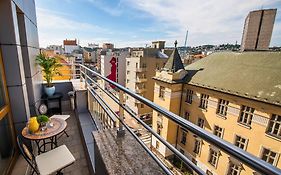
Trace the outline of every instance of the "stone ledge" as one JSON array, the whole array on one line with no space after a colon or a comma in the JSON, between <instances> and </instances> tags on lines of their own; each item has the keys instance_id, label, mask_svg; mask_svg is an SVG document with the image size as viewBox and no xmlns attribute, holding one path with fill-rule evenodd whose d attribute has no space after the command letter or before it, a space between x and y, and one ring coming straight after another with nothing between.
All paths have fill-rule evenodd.
<instances>
[{"instance_id":1,"label":"stone ledge","mask_svg":"<svg viewBox=\"0 0 281 175\"><path fill-rule=\"evenodd\" d=\"M112 129L109 129L98 132L99 131L93 131L95 156L95 162L96 174L122 175L125 174L136 174L136 175L140 174L153 175L157 174L158 175L165 174L155 161L154 161L142 147L130 133L126 132L125 136L121 138L117 138L116 128Z\"/></svg>"}]
</instances>

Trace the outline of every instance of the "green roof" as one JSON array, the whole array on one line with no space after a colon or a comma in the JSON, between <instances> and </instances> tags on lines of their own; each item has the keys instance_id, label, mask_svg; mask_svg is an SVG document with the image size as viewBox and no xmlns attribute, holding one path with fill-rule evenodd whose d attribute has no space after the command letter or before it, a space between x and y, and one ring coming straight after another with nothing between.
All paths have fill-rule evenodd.
<instances>
[{"instance_id":1,"label":"green roof","mask_svg":"<svg viewBox=\"0 0 281 175\"><path fill-rule=\"evenodd\" d=\"M198 86L223 92L269 103L281 106L281 52L216 52L184 68L188 71L187 80L187 84Z\"/></svg>"},{"instance_id":2,"label":"green roof","mask_svg":"<svg viewBox=\"0 0 281 175\"><path fill-rule=\"evenodd\" d=\"M183 62L182 64L181 58L178 52L178 50L179 49L175 48L170 56L167 61L163 69L164 70L172 72L176 72L181 69L184 69Z\"/></svg>"}]
</instances>

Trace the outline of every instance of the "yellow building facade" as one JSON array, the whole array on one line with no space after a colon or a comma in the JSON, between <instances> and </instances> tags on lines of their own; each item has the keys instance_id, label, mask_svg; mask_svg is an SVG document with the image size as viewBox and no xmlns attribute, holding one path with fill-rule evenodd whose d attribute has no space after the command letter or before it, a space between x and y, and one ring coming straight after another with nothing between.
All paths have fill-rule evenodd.
<instances>
[{"instance_id":1,"label":"yellow building facade","mask_svg":"<svg viewBox=\"0 0 281 175\"><path fill-rule=\"evenodd\" d=\"M244 52L240 53L216 53L201 60L182 69L161 71L155 78L154 102L159 105L195 124L203 128L207 131L225 140L275 166L281 168L280 154L281 152L281 91L280 87L281 79L280 75L281 65L281 53L263 52ZM208 174L234 174L241 175L256 174L258 173L209 143L203 140L194 134L179 127L173 122L155 112L153 114L153 129L157 131L162 137L168 141L193 162ZM154 137L152 139L152 146L161 154L166 158L174 156L169 150ZM186 76L182 78L184 74L183 71L186 71Z\"/></svg>"}]
</instances>

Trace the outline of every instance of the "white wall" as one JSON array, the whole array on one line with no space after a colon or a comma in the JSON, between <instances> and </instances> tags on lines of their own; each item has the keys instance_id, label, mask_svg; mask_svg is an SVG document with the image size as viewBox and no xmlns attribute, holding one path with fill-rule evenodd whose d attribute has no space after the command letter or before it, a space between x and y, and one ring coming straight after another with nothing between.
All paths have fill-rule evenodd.
<instances>
[{"instance_id":1,"label":"white wall","mask_svg":"<svg viewBox=\"0 0 281 175\"><path fill-rule=\"evenodd\" d=\"M72 51L79 48L77 45L66 45L64 46L65 52L66 53L72 53Z\"/></svg>"}]
</instances>

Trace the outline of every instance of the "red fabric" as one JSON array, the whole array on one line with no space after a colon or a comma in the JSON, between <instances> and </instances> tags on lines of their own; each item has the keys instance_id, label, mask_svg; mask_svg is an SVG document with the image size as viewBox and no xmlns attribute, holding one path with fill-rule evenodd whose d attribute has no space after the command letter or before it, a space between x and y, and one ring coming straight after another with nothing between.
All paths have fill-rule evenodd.
<instances>
[{"instance_id":1,"label":"red fabric","mask_svg":"<svg viewBox=\"0 0 281 175\"><path fill-rule=\"evenodd\" d=\"M116 71L117 73L116 58L114 57L112 57L111 61L110 59L111 67L111 73L106 77L109 79L115 82L116 82L116 76L117 78ZM115 88L115 86L111 84L110 83L111 88Z\"/></svg>"}]
</instances>

